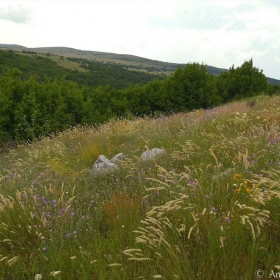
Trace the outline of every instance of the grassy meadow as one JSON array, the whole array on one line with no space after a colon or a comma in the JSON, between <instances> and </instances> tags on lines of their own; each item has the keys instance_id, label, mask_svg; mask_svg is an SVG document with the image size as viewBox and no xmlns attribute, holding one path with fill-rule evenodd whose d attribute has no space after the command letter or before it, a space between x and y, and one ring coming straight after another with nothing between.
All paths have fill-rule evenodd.
<instances>
[{"instance_id":1,"label":"grassy meadow","mask_svg":"<svg viewBox=\"0 0 280 280\"><path fill-rule=\"evenodd\" d=\"M82 67L80 67L80 63L69 60L65 57L64 56L52 55L54 54L50 55L40 53L39 55L39 53L35 55L35 57L48 58L53 61L60 66L71 70L76 70L80 72L86 72L89 71ZM19 54L30 57L34 57L34 53L30 53L26 52L27 53L22 53L18 52L18 54Z\"/></svg>"},{"instance_id":2,"label":"grassy meadow","mask_svg":"<svg viewBox=\"0 0 280 280\"><path fill-rule=\"evenodd\" d=\"M246 279L255 279L260 276L267 280L272 270L277 274L280 263L280 199L280 96L260 96L210 109L164 116L112 120L96 129L92 127L76 127L33 143L20 146L0 156L0 279L80 279ZM102 176L92 176L90 170L93 163L101 153L109 158L120 152L126 153L127 158L121 162L119 171ZM166 149L167 154L153 162L140 162L139 158L142 152L155 147Z\"/></svg>"}]
</instances>

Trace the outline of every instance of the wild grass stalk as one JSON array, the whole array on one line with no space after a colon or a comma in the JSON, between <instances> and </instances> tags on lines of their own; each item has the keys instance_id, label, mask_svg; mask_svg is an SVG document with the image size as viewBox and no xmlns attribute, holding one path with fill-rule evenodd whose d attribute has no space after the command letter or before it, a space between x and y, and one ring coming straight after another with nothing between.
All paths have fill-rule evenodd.
<instances>
[{"instance_id":1,"label":"wild grass stalk","mask_svg":"<svg viewBox=\"0 0 280 280\"><path fill-rule=\"evenodd\" d=\"M254 279L256 269L262 269L268 278L271 269L277 269L280 250L279 241L280 172L279 165L280 113L279 108L280 98L261 96L253 99L254 106L249 100L235 102L212 109L156 117L112 120L99 128L85 127L75 127L49 138L19 147L0 157L0 278L5 279L230 279ZM121 163L119 172L96 177L91 175L90 170L92 164L101 153L110 158L121 151L128 157ZM154 147L165 148L168 154L154 162L140 162L139 157L143 151Z\"/></svg>"}]
</instances>

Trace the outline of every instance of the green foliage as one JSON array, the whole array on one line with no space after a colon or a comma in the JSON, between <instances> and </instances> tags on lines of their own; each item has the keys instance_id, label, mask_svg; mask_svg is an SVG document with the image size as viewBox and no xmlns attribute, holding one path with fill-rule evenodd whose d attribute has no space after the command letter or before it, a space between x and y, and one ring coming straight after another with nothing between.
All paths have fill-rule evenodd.
<instances>
[{"instance_id":1,"label":"green foliage","mask_svg":"<svg viewBox=\"0 0 280 280\"><path fill-rule=\"evenodd\" d=\"M0 144L10 140L25 141L37 139L64 130L69 127L77 125L93 125L97 126L113 118L121 118L129 115L137 116L169 114L203 108L211 108L222 103L235 99L249 97L262 93L266 90L271 95L277 92L278 86L267 85L266 77L254 66L252 60L244 62L242 66L236 69L232 68L227 72L215 77L209 74L206 66L195 63L188 64L183 68L179 68L169 77L164 80L155 79L144 85L139 84L148 81L147 76L140 74L134 79L135 72L125 72L121 66L96 63L80 59L71 59L81 63L89 72L74 72L61 68L54 68L49 64L43 65L51 72L41 72L41 63L29 67L24 63L30 62L30 58L24 57L9 51L4 53L0 51L0 55L5 63L0 76L0 100L2 105L0 109ZM27 66L27 70L23 72L16 68L10 68L16 61L21 70L26 68L21 66ZM36 68L38 71L38 75L29 76ZM79 83L68 80L71 75L76 79ZM54 78L54 74L57 69L57 78ZM117 89L125 85L126 89ZM43 73L49 76L42 77ZM115 85L114 89L109 85ZM120 81L119 85L116 80Z\"/></svg>"},{"instance_id":2,"label":"green foliage","mask_svg":"<svg viewBox=\"0 0 280 280\"><path fill-rule=\"evenodd\" d=\"M202 108L212 107L220 103L220 99L216 90L213 77L208 73L206 66L194 63L192 64L187 64L184 69L178 68L170 78L166 80L166 88L169 94L171 101L171 103L175 104L176 111L181 111Z\"/></svg>"},{"instance_id":3,"label":"green foliage","mask_svg":"<svg viewBox=\"0 0 280 280\"><path fill-rule=\"evenodd\" d=\"M234 99L238 99L242 98L249 97L260 94L260 93L264 93L267 88L267 80L264 74L257 68L253 66L253 59L244 62L241 67L237 67L236 70L233 65L229 71L221 74L217 79L217 88L224 101L229 101Z\"/></svg>"},{"instance_id":4,"label":"green foliage","mask_svg":"<svg viewBox=\"0 0 280 280\"><path fill-rule=\"evenodd\" d=\"M13 70L5 73L0 77L1 93L1 98L5 106L1 107L0 114L1 131L7 135L9 139L30 140L44 136L51 132L63 129L70 125L78 123L81 118L82 112L80 111L81 105L81 98L79 86L70 82L62 81L56 81L52 82L47 78L44 83L40 83L36 77L31 77L24 81L19 78L20 72Z\"/></svg>"},{"instance_id":5,"label":"green foliage","mask_svg":"<svg viewBox=\"0 0 280 280\"><path fill-rule=\"evenodd\" d=\"M68 70L63 68L59 66L54 62L48 58L40 57L42 56L29 57L22 55L16 53L10 50L6 51L0 50L0 73L3 73L9 69L13 68L17 68L22 71L20 76L25 79L33 75L38 75L42 81L46 75L53 78L53 79L57 78L61 78L69 72Z\"/></svg>"},{"instance_id":6,"label":"green foliage","mask_svg":"<svg viewBox=\"0 0 280 280\"><path fill-rule=\"evenodd\" d=\"M270 84L267 85L267 91L266 89L267 94L271 95L276 94L278 94L279 96L280 92L280 85Z\"/></svg>"},{"instance_id":7,"label":"green foliage","mask_svg":"<svg viewBox=\"0 0 280 280\"><path fill-rule=\"evenodd\" d=\"M129 71L121 65L111 64L105 64L103 63L90 61L85 59L77 58L67 58L69 60L80 63L80 67L84 68L90 72L84 73L71 73L71 79L81 84L84 84L90 86L104 86L108 85L113 88L118 89L122 89L129 86L137 84L143 85L147 83L156 78L162 79L161 76L152 75L142 72ZM85 83L85 76L89 77L87 78ZM67 75L67 78L70 78L70 75ZM78 80L77 76L80 76L80 79Z\"/></svg>"},{"instance_id":8,"label":"green foliage","mask_svg":"<svg viewBox=\"0 0 280 280\"><path fill-rule=\"evenodd\" d=\"M212 107L220 103L220 98L215 86L215 79L207 71L206 66L194 63L192 64L188 64L183 68L178 68L173 74L173 75L163 81L155 80L143 86L144 87L135 86L126 90L127 95L129 102L129 108L133 114L140 115L147 115L153 112L159 112L167 114L174 112L178 112L195 109Z\"/></svg>"}]
</instances>

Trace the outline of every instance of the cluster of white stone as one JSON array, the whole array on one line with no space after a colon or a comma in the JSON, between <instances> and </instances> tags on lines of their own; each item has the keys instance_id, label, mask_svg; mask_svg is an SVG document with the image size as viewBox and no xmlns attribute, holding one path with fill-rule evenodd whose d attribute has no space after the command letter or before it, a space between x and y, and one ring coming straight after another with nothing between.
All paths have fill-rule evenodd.
<instances>
[{"instance_id":1,"label":"cluster of white stone","mask_svg":"<svg viewBox=\"0 0 280 280\"><path fill-rule=\"evenodd\" d=\"M124 153L120 153L116 155L111 159L107 159L104 155L100 155L97 160L93 163L92 168L92 174L95 175L104 174L112 172L119 170L118 163L126 158L126 156ZM157 148L153 148L142 153L140 159L142 162L154 160L159 157L166 154L166 150L164 149Z\"/></svg>"}]
</instances>

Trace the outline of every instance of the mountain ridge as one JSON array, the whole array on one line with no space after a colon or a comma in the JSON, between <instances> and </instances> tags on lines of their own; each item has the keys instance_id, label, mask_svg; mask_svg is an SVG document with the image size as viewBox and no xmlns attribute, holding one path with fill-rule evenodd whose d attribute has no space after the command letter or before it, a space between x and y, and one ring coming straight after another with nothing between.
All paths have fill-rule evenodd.
<instances>
[{"instance_id":1,"label":"mountain ridge","mask_svg":"<svg viewBox=\"0 0 280 280\"><path fill-rule=\"evenodd\" d=\"M174 63L155 60L134 55L126 54L121 54L109 52L95 51L87 50L83 50L67 47L43 47L29 48L21 45L13 44L0 44L0 49L10 49L14 51L22 52L22 51L42 53L52 55L66 56L70 58L76 58L85 59L93 61L100 62L108 64L116 64L123 65L127 66L129 70L143 71L154 72L162 74L169 75L179 67L183 67L188 63ZM218 75L228 70L229 69L215 67L215 66L206 65L207 68L210 74L214 75ZM280 85L280 80L271 77L267 77L268 83Z\"/></svg>"}]
</instances>

